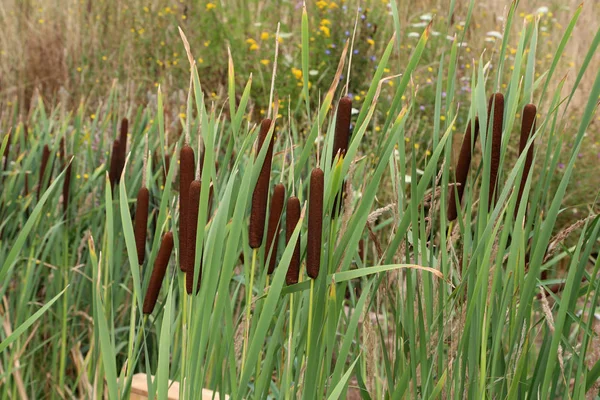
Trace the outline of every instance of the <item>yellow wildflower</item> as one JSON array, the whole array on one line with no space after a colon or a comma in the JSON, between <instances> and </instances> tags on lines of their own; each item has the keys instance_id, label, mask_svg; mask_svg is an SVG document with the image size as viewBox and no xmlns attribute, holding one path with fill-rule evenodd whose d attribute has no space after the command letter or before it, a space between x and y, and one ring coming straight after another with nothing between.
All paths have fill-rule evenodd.
<instances>
[{"instance_id":1,"label":"yellow wildflower","mask_svg":"<svg viewBox=\"0 0 600 400\"><path fill-rule=\"evenodd\" d=\"M268 40L269 38L269 33L267 32L262 32L260 36L261 40Z\"/></svg>"},{"instance_id":2,"label":"yellow wildflower","mask_svg":"<svg viewBox=\"0 0 600 400\"><path fill-rule=\"evenodd\" d=\"M209 11L212 9L216 8L216 4L215 4L211 2L208 2L206 6L206 10Z\"/></svg>"}]
</instances>

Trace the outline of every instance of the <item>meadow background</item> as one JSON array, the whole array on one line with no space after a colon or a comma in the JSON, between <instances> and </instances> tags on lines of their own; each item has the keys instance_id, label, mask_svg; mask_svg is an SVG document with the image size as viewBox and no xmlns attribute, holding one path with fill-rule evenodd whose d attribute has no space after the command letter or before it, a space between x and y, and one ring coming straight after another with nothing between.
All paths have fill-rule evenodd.
<instances>
[{"instance_id":1,"label":"meadow background","mask_svg":"<svg viewBox=\"0 0 600 400\"><path fill-rule=\"evenodd\" d=\"M127 395L132 374L139 371L158 376L147 384L162 397L169 379L185 381L180 394L189 399L203 386L239 398L484 398L597 398L599 373L598 272L600 117L595 107L598 101L600 2L558 1L328 1L240 0L236 1L4 0L0 4L0 133L10 148L1 179L0 238L0 392L3 398L119 398ZM325 171L328 206L345 175L350 195L344 216L324 223L323 272L310 290L306 278L295 286L283 286L284 274L267 275L260 267L256 274L246 232L249 200L264 152L251 152L259 122L268 116L277 118L272 178L306 201L310 169L319 164ZM486 146L478 147L460 223L446 223L446 201L465 127L494 91L503 92L517 111L505 119L521 126L521 109L530 94L538 108L537 161L530 184L530 216L502 186L500 206L489 210L477 200L485 190ZM155 313L142 317L141 306L163 234L171 229L178 241L178 168L172 168L184 140L213 152L201 164L201 177L215 186L215 210L203 205L199 213L205 220L203 265L219 265L222 269L206 271L200 295L187 297L176 245ZM351 157L331 166L336 103L343 94L352 99L355 142ZM131 224L137 190L145 184L151 192L147 262L138 269ZM113 141L124 117L129 119L127 170L113 191L107 179ZM516 186L523 163L515 141L503 144L502 179ZM290 260L294 239L306 248L305 228L297 227L290 245L281 242L279 271ZM178 28L185 32L198 73L190 80L190 62ZM51 170L39 173L44 144L51 148ZM439 270L440 275L403 269L410 263ZM73 167L67 192L58 193L70 161ZM561 286L557 294L543 291L542 286ZM277 74L272 82L276 50Z\"/></svg>"}]
</instances>

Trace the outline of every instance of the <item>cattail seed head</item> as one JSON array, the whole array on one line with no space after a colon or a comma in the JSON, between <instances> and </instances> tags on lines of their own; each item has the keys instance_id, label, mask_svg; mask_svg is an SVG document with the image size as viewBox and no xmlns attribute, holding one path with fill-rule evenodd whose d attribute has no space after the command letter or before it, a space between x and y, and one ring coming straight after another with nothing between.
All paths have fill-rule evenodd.
<instances>
[{"instance_id":1,"label":"cattail seed head","mask_svg":"<svg viewBox=\"0 0 600 400\"><path fill-rule=\"evenodd\" d=\"M479 132L479 123L476 117L474 124L468 123L461 147L458 161L457 163L455 172L457 185L450 189L449 193L447 217L450 222L457 218L457 207L456 198L458 196L459 206L462 199L466 184L472 156L472 149L477 139ZM472 135L472 125L474 125L474 132ZM456 197L454 192L454 187L456 191Z\"/></svg>"},{"instance_id":2,"label":"cattail seed head","mask_svg":"<svg viewBox=\"0 0 600 400\"><path fill-rule=\"evenodd\" d=\"M251 248L259 248L263 240L266 215L272 158L273 148L273 135L268 145L268 149L253 193L249 230L249 243ZM257 155L265 144L272 122L269 118L262 121L258 141Z\"/></svg>"},{"instance_id":3,"label":"cattail seed head","mask_svg":"<svg viewBox=\"0 0 600 400\"><path fill-rule=\"evenodd\" d=\"M334 141L333 144L332 163L338 153L343 156L346 152L348 147L350 136L350 127L352 107L352 102L349 97L342 97L339 101L337 110Z\"/></svg>"},{"instance_id":4,"label":"cattail seed head","mask_svg":"<svg viewBox=\"0 0 600 400\"><path fill-rule=\"evenodd\" d=\"M491 133L491 141L490 172L488 205L489 209L493 208L498 189L498 171L500 163L500 158L503 126L504 104L504 96L500 93L495 93L490 98L488 108L488 128L490 125L490 121L493 113L493 123Z\"/></svg>"},{"instance_id":5,"label":"cattail seed head","mask_svg":"<svg viewBox=\"0 0 600 400\"><path fill-rule=\"evenodd\" d=\"M138 258L138 264L143 265L145 258L145 248L147 231L147 227L149 207L149 190L144 186L139 189L137 197L134 227L134 233Z\"/></svg>"},{"instance_id":6,"label":"cattail seed head","mask_svg":"<svg viewBox=\"0 0 600 400\"><path fill-rule=\"evenodd\" d=\"M3 156L4 160L4 164L3 167L4 171L7 171L9 157L10 151L11 142L12 138L12 133L9 133L8 135L8 139L7 144L5 148Z\"/></svg>"},{"instance_id":7,"label":"cattail seed head","mask_svg":"<svg viewBox=\"0 0 600 400\"><path fill-rule=\"evenodd\" d=\"M119 140L121 144L123 149L125 150L124 153L126 152L127 139L128 131L128 120L127 118L123 118L121 122Z\"/></svg>"},{"instance_id":8,"label":"cattail seed head","mask_svg":"<svg viewBox=\"0 0 600 400\"><path fill-rule=\"evenodd\" d=\"M48 146L49 145L45 145L43 149L41 162L40 169L39 182L37 190L37 197L39 201L39 199L41 194L44 181L44 177L47 167L48 162L50 157L50 150Z\"/></svg>"},{"instance_id":9,"label":"cattail seed head","mask_svg":"<svg viewBox=\"0 0 600 400\"><path fill-rule=\"evenodd\" d=\"M195 180L191 182L189 189L189 219L187 235L187 255L185 259L186 264L185 268L186 274L186 290L188 294L192 294L196 253L196 245L197 229L199 209L201 189L201 181ZM202 270L201 265L198 276L198 283L196 293L198 292L200 285Z\"/></svg>"},{"instance_id":10,"label":"cattail seed head","mask_svg":"<svg viewBox=\"0 0 600 400\"><path fill-rule=\"evenodd\" d=\"M276 261L278 243L280 226L280 221L283 209L285 194L285 186L280 183L275 185L271 202L269 220L267 230L267 240L265 248L265 255L264 259L268 261L268 274L272 274L274 270Z\"/></svg>"},{"instance_id":11,"label":"cattail seed head","mask_svg":"<svg viewBox=\"0 0 600 400\"><path fill-rule=\"evenodd\" d=\"M300 218L301 211L300 202L298 198L292 195L287 202L286 225L286 245L288 244L295 228ZM300 235L298 237L286 276L286 284L290 285L298 282L300 265Z\"/></svg>"},{"instance_id":12,"label":"cattail seed head","mask_svg":"<svg viewBox=\"0 0 600 400\"><path fill-rule=\"evenodd\" d=\"M143 309L143 314L150 314L153 312L162 284L167 268L173 247L173 236L172 232L167 232L163 237L151 276L144 300Z\"/></svg>"},{"instance_id":13,"label":"cattail seed head","mask_svg":"<svg viewBox=\"0 0 600 400\"><path fill-rule=\"evenodd\" d=\"M536 121L537 109L535 105L531 104L528 104L524 107L521 130L519 149L519 156L522 154L530 138L536 130ZM534 150L534 143L531 143L526 156L516 204L514 214L516 218L525 186L526 182L531 168Z\"/></svg>"},{"instance_id":14,"label":"cattail seed head","mask_svg":"<svg viewBox=\"0 0 600 400\"><path fill-rule=\"evenodd\" d=\"M180 152L180 205L179 228L179 243L180 265L181 270L185 272L185 269L188 264L185 259L188 254L186 250L187 244L187 234L189 227L190 216L189 199L189 190L191 182L194 180L195 169L194 162L194 151L190 146L184 145Z\"/></svg>"},{"instance_id":15,"label":"cattail seed head","mask_svg":"<svg viewBox=\"0 0 600 400\"><path fill-rule=\"evenodd\" d=\"M324 172L318 167L312 170L310 181L310 186L308 216L307 247L306 265L308 276L313 279L317 278L320 268L320 260L322 244L322 225L323 205L324 183Z\"/></svg>"},{"instance_id":16,"label":"cattail seed head","mask_svg":"<svg viewBox=\"0 0 600 400\"><path fill-rule=\"evenodd\" d=\"M59 156L64 169L64 167L66 154L65 140L64 137L61 137L59 144Z\"/></svg>"},{"instance_id":17,"label":"cattail seed head","mask_svg":"<svg viewBox=\"0 0 600 400\"><path fill-rule=\"evenodd\" d=\"M73 163L71 162L67 167L65 174L65 178L63 182L63 206L64 214L66 217L67 213L69 204L69 195L70 191L71 179L72 167Z\"/></svg>"},{"instance_id":18,"label":"cattail seed head","mask_svg":"<svg viewBox=\"0 0 600 400\"><path fill-rule=\"evenodd\" d=\"M109 178L111 186L111 189L114 188L115 184L118 183L122 170L120 166L121 163L120 158L121 158L120 151L120 145L119 140L115 140L113 143L110 162L109 171Z\"/></svg>"}]
</instances>

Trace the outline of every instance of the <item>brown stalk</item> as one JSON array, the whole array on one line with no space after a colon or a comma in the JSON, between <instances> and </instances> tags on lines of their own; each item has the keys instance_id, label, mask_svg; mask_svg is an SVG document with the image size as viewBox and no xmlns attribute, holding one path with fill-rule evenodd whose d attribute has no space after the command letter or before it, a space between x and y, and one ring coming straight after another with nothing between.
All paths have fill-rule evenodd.
<instances>
[{"instance_id":1,"label":"brown stalk","mask_svg":"<svg viewBox=\"0 0 600 400\"><path fill-rule=\"evenodd\" d=\"M249 243L251 248L255 249L260 247L263 240L269 187L270 183L270 177L273 149L274 137L272 134L267 151L253 194L249 228ZM258 155L266 141L272 122L270 119L264 119L261 124L256 153Z\"/></svg>"},{"instance_id":2,"label":"brown stalk","mask_svg":"<svg viewBox=\"0 0 600 400\"><path fill-rule=\"evenodd\" d=\"M320 269L320 262L322 243L322 227L323 205L324 181L324 172L318 167L312 170L310 181L309 205L308 216L307 247L306 265L308 276L313 279L317 279Z\"/></svg>"},{"instance_id":3,"label":"brown stalk","mask_svg":"<svg viewBox=\"0 0 600 400\"><path fill-rule=\"evenodd\" d=\"M186 273L186 290L188 294L192 294L196 253L196 247L197 229L199 209L201 189L201 181L195 180L190 184L189 191L189 219L187 237L187 255L185 259L186 263L185 269ZM201 265L198 275L198 281L196 293L199 291L202 272L202 268Z\"/></svg>"},{"instance_id":4,"label":"brown stalk","mask_svg":"<svg viewBox=\"0 0 600 400\"><path fill-rule=\"evenodd\" d=\"M143 309L143 314L151 314L153 311L157 301L169 261L173 247L173 236L172 232L167 232L163 237L156 260L155 261L154 266L144 300Z\"/></svg>"},{"instance_id":5,"label":"brown stalk","mask_svg":"<svg viewBox=\"0 0 600 400\"><path fill-rule=\"evenodd\" d=\"M498 172L500 161L502 135L503 125L504 103L504 96L500 93L495 93L489 98L488 113L488 128L490 125L490 121L493 113L493 123L491 133L491 142L490 171L489 188L488 207L490 211L495 203L498 189Z\"/></svg>"},{"instance_id":6,"label":"brown stalk","mask_svg":"<svg viewBox=\"0 0 600 400\"><path fill-rule=\"evenodd\" d=\"M530 138L536 130L536 118L537 110L535 105L531 104L527 104L524 108L521 130L519 149L519 156L522 154ZM527 179L531 168L533 157L534 147L534 143L532 143L527 152L522 176L514 212L515 217L517 215Z\"/></svg>"},{"instance_id":7,"label":"brown stalk","mask_svg":"<svg viewBox=\"0 0 600 400\"><path fill-rule=\"evenodd\" d=\"M186 262L187 253L186 249L187 245L187 234L189 227L190 214L189 199L189 190L191 182L194 180L195 171L194 160L194 152L192 148L186 144L182 148L180 152L180 205L179 228L179 244L180 266L181 270L186 272L187 260Z\"/></svg>"},{"instance_id":8,"label":"brown stalk","mask_svg":"<svg viewBox=\"0 0 600 400\"><path fill-rule=\"evenodd\" d=\"M144 186L139 189L137 197L135 218L134 225L134 233L138 258L138 264L143 265L145 258L145 248L147 231L147 227L149 208L149 190Z\"/></svg>"},{"instance_id":9,"label":"brown stalk","mask_svg":"<svg viewBox=\"0 0 600 400\"><path fill-rule=\"evenodd\" d=\"M472 123L468 123L461 147L458 161L456 167L456 173L455 171L457 185L453 185L456 189L456 195L453 189L452 186L449 191L448 208L448 220L453 222L457 217L457 208L456 197L458 197L459 205L461 203L467 181L472 155L472 150L479 134L479 123L477 117L474 124L475 126L474 133L472 136Z\"/></svg>"},{"instance_id":10,"label":"brown stalk","mask_svg":"<svg viewBox=\"0 0 600 400\"><path fill-rule=\"evenodd\" d=\"M44 177L49 159L50 157L50 151L48 145L45 145L43 149L40 170L39 182L37 190L37 196L38 200L39 200L44 182Z\"/></svg>"},{"instance_id":11,"label":"brown stalk","mask_svg":"<svg viewBox=\"0 0 600 400\"><path fill-rule=\"evenodd\" d=\"M292 196L287 200L286 225L286 245L288 244L295 228L300 218L301 210L299 198ZM298 282L300 265L300 235L298 237L292 257L289 264L288 270L286 274L286 284L291 285Z\"/></svg>"},{"instance_id":12,"label":"brown stalk","mask_svg":"<svg viewBox=\"0 0 600 400\"><path fill-rule=\"evenodd\" d=\"M280 226L280 221L283 210L283 207L285 195L285 186L280 183L275 185L271 202L269 220L267 230L267 240L265 248L265 260L268 260L268 274L272 274L274 270L276 260Z\"/></svg>"}]
</instances>

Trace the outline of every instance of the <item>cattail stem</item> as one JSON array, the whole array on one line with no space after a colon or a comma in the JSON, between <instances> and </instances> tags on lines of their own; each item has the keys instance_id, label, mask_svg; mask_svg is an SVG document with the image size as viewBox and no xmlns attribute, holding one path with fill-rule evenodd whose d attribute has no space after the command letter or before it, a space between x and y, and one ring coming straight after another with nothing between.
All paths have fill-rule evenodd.
<instances>
[{"instance_id":1,"label":"cattail stem","mask_svg":"<svg viewBox=\"0 0 600 400\"><path fill-rule=\"evenodd\" d=\"M187 255L185 259L186 263L185 269L186 273L186 290L188 294L192 294L193 290L193 284L195 272L196 250L197 229L199 209L201 189L201 181L195 180L190 184L189 191L189 221L187 235ZM198 280L196 293L199 291L202 273L202 269L201 258L200 259L200 267L198 273Z\"/></svg>"},{"instance_id":2,"label":"cattail stem","mask_svg":"<svg viewBox=\"0 0 600 400\"><path fill-rule=\"evenodd\" d=\"M263 240L267 206L269 185L273 150L273 135L268 144L267 154L264 159L262 166L252 197L252 204L249 229L249 243L251 248L255 249L261 246ZM265 143L272 123L271 119L266 119L262 121L258 141L257 156Z\"/></svg>"},{"instance_id":3,"label":"cattail stem","mask_svg":"<svg viewBox=\"0 0 600 400\"><path fill-rule=\"evenodd\" d=\"M324 172L319 168L314 168L311 174L310 184L308 219L306 267L308 275L311 279L316 279L319 273L322 244L322 225L323 205L324 183Z\"/></svg>"},{"instance_id":4,"label":"cattail stem","mask_svg":"<svg viewBox=\"0 0 600 400\"><path fill-rule=\"evenodd\" d=\"M490 125L490 121L493 116L493 123L491 133L491 146L490 167L489 186L488 209L491 209L495 203L498 190L498 173L500 162L503 123L504 105L504 96L500 93L495 93L490 98L488 108L488 129ZM490 136L488 130L488 139Z\"/></svg>"},{"instance_id":5,"label":"cattail stem","mask_svg":"<svg viewBox=\"0 0 600 400\"><path fill-rule=\"evenodd\" d=\"M45 145L43 149L41 162L40 169L39 182L37 190L37 196L38 200L39 200L42 190L45 181L44 178L46 172L47 166L50 156L50 151L48 145Z\"/></svg>"},{"instance_id":6,"label":"cattail stem","mask_svg":"<svg viewBox=\"0 0 600 400\"><path fill-rule=\"evenodd\" d=\"M521 129L519 149L519 156L522 154L530 138L536 130L536 120L537 110L535 105L531 104L527 104L524 108ZM522 197L532 164L534 148L534 143L531 144L527 152L524 166L516 203L514 212L515 218L517 215Z\"/></svg>"},{"instance_id":7,"label":"cattail stem","mask_svg":"<svg viewBox=\"0 0 600 400\"><path fill-rule=\"evenodd\" d=\"M139 265L143 265L145 258L145 249L147 230L147 226L149 207L149 191L144 185L139 189L137 197L134 227L134 233Z\"/></svg>"},{"instance_id":8,"label":"cattail stem","mask_svg":"<svg viewBox=\"0 0 600 400\"><path fill-rule=\"evenodd\" d=\"M282 215L285 196L285 186L280 183L275 185L271 202L270 212L267 233L267 240L265 248L265 254L264 258L269 266L267 271L269 275L273 273L275 266L277 255L281 215Z\"/></svg>"},{"instance_id":9,"label":"cattail stem","mask_svg":"<svg viewBox=\"0 0 600 400\"><path fill-rule=\"evenodd\" d=\"M155 261L149 284L144 300L143 309L143 314L151 314L154 310L167 268L173 247L173 236L172 232L167 232L163 237L156 260Z\"/></svg>"},{"instance_id":10,"label":"cattail stem","mask_svg":"<svg viewBox=\"0 0 600 400\"><path fill-rule=\"evenodd\" d=\"M455 173L457 186L449 189L448 209L447 216L449 221L454 221L457 217L457 208L460 207L466 184L472 156L472 150L477 139L479 131L479 125L477 117L474 123L474 132L472 135L472 123L468 123L461 147Z\"/></svg>"},{"instance_id":11,"label":"cattail stem","mask_svg":"<svg viewBox=\"0 0 600 400\"><path fill-rule=\"evenodd\" d=\"M186 249L187 245L187 235L189 224L189 191L190 185L194 178L195 169L194 166L194 150L188 145L184 145L180 152L180 205L179 228L179 245L180 267L182 271L186 272L187 260L186 262L187 253Z\"/></svg>"},{"instance_id":12,"label":"cattail stem","mask_svg":"<svg viewBox=\"0 0 600 400\"><path fill-rule=\"evenodd\" d=\"M307 352L306 357L308 363L311 345L312 318L313 312L313 308L314 286L314 279L311 279L310 282L309 304L309 308L307 337Z\"/></svg>"},{"instance_id":13,"label":"cattail stem","mask_svg":"<svg viewBox=\"0 0 600 400\"><path fill-rule=\"evenodd\" d=\"M258 249L253 249L251 269L249 279L249 285L246 289L247 293L246 306L245 334L245 338L243 346L241 366L241 370L243 375L245 365L247 348L249 339L250 323L250 319L252 300L252 296L254 276Z\"/></svg>"},{"instance_id":14,"label":"cattail stem","mask_svg":"<svg viewBox=\"0 0 600 400\"><path fill-rule=\"evenodd\" d=\"M301 211L300 202L298 198L292 195L287 202L286 225L286 245L288 244L295 228L299 221ZM300 236L299 235L290 262L286 276L286 284L290 285L298 283L300 263Z\"/></svg>"}]
</instances>

